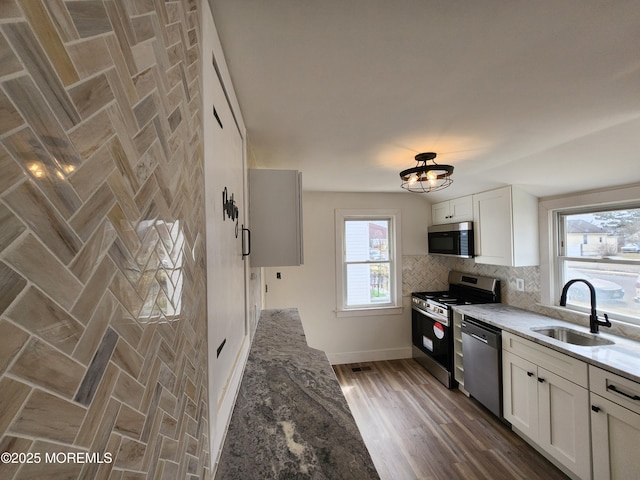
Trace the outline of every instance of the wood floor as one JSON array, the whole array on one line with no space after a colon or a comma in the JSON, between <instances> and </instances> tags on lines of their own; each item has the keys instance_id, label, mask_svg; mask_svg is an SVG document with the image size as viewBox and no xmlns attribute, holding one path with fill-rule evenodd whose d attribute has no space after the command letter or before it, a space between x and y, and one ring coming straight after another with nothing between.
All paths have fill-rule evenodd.
<instances>
[{"instance_id":1,"label":"wood floor","mask_svg":"<svg viewBox=\"0 0 640 480\"><path fill-rule=\"evenodd\" d=\"M502 480L564 480L568 478L481 406L457 390L448 390L412 359L333 366L339 382L382 480L420 479L425 480L479 479Z\"/></svg>"}]
</instances>

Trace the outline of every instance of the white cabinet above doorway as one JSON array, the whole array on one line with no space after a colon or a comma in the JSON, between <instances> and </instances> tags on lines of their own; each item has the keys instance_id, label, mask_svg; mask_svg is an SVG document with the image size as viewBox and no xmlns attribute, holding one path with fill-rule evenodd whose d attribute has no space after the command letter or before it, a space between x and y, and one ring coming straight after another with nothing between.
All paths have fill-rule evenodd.
<instances>
[{"instance_id":1,"label":"white cabinet above doorway","mask_svg":"<svg viewBox=\"0 0 640 480\"><path fill-rule=\"evenodd\" d=\"M293 170L249 169L249 212L251 236L251 246L250 261L251 267L292 266L300 266L303 262L302 211L302 175L299 171Z\"/></svg>"},{"instance_id":2,"label":"white cabinet above doorway","mask_svg":"<svg viewBox=\"0 0 640 480\"><path fill-rule=\"evenodd\" d=\"M434 225L460 222L473 220L473 208L472 195L461 197L446 201L433 204L432 207L432 222Z\"/></svg>"}]
</instances>

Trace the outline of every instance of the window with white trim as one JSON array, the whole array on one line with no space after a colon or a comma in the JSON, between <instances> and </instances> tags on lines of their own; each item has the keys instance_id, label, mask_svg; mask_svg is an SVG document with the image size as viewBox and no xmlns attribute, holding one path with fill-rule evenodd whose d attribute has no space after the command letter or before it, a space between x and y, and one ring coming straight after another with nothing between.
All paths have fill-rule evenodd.
<instances>
[{"instance_id":1,"label":"window with white trim","mask_svg":"<svg viewBox=\"0 0 640 480\"><path fill-rule=\"evenodd\" d=\"M605 206L565 210L556 212L557 252L555 265L556 275L560 286L573 279L582 278L590 282L595 287L598 312L606 312L612 320L618 320L631 323L640 324L640 205L625 205L619 207ZM586 312L590 309L590 299L588 287L579 281L573 284L568 291L567 307Z\"/></svg>"},{"instance_id":2,"label":"window with white trim","mask_svg":"<svg viewBox=\"0 0 640 480\"><path fill-rule=\"evenodd\" d=\"M401 269L399 251L400 212L396 210L341 210L336 210L336 252L337 292L337 312L339 316L399 313L401 309Z\"/></svg>"}]
</instances>

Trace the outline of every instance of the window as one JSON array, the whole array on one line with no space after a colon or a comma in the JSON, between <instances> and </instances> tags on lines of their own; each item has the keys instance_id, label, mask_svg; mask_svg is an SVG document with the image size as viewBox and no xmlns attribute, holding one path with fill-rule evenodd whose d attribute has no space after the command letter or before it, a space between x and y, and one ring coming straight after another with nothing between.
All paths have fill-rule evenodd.
<instances>
[{"instance_id":1,"label":"window","mask_svg":"<svg viewBox=\"0 0 640 480\"><path fill-rule=\"evenodd\" d=\"M401 309L401 292L398 279L402 278L399 271L400 265L397 248L399 225L399 212L386 210L336 210L336 231L337 311L339 315L369 315L375 312L380 314L397 313L388 309Z\"/></svg>"},{"instance_id":2,"label":"window","mask_svg":"<svg viewBox=\"0 0 640 480\"><path fill-rule=\"evenodd\" d=\"M594 208L562 211L556 213L558 238L556 262L556 274L561 286L570 280L579 278L588 280L595 287L598 312L607 312L610 318L640 324L640 205L629 207L598 209ZM567 307L587 312L590 307L589 287L582 283L575 283L568 290Z\"/></svg>"}]
</instances>

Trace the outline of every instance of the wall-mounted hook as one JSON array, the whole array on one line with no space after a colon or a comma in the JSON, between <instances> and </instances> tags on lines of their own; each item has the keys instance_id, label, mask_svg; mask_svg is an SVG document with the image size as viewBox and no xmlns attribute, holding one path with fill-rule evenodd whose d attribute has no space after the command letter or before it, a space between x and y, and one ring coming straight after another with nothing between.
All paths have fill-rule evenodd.
<instances>
[{"instance_id":1,"label":"wall-mounted hook","mask_svg":"<svg viewBox=\"0 0 640 480\"><path fill-rule=\"evenodd\" d=\"M235 220L235 236L237 239L239 232L238 227L239 209L235 202L233 193L229 199L227 187L225 186L222 193L223 217L223 221L229 218L233 221Z\"/></svg>"}]
</instances>

